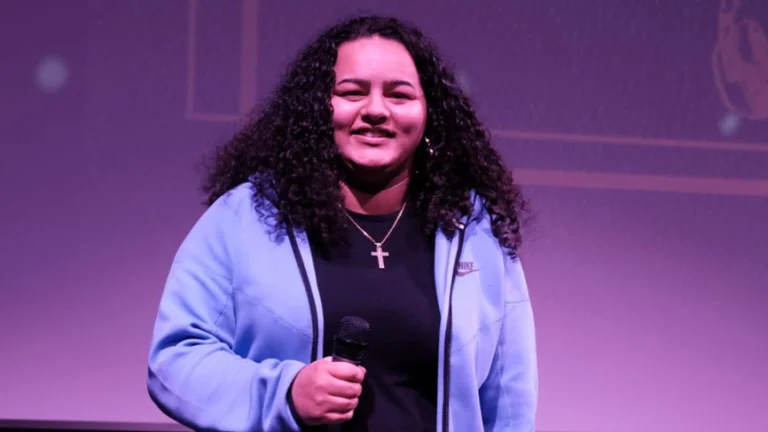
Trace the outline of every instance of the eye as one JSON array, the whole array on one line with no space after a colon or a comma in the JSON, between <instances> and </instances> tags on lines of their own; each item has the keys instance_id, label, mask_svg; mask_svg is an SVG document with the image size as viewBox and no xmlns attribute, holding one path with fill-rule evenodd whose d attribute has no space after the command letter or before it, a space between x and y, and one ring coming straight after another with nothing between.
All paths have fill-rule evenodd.
<instances>
[{"instance_id":1,"label":"eye","mask_svg":"<svg viewBox=\"0 0 768 432\"><path fill-rule=\"evenodd\" d=\"M353 100L359 100L365 97L365 92L360 89L343 89L336 92L337 95L343 98Z\"/></svg>"}]
</instances>

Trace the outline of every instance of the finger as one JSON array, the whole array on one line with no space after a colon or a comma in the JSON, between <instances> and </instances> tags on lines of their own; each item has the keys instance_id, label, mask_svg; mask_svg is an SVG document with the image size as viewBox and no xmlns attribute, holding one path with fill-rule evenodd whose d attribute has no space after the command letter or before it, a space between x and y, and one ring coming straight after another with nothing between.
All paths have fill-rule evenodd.
<instances>
[{"instance_id":1,"label":"finger","mask_svg":"<svg viewBox=\"0 0 768 432\"><path fill-rule=\"evenodd\" d=\"M344 362L334 362L327 366L329 374L335 378L346 381L359 383L363 381L365 374L362 368L352 364Z\"/></svg>"},{"instance_id":2,"label":"finger","mask_svg":"<svg viewBox=\"0 0 768 432\"><path fill-rule=\"evenodd\" d=\"M355 409L358 405L360 399L354 398L350 399L331 396L329 396L324 404L326 413L332 413L341 414L346 413Z\"/></svg>"},{"instance_id":3,"label":"finger","mask_svg":"<svg viewBox=\"0 0 768 432\"><path fill-rule=\"evenodd\" d=\"M353 409L349 411L344 413L340 413L330 412L326 415L324 423L329 424L335 424L344 423L352 419L354 413Z\"/></svg>"},{"instance_id":4,"label":"finger","mask_svg":"<svg viewBox=\"0 0 768 432\"><path fill-rule=\"evenodd\" d=\"M362 392L362 385L358 383L354 383L336 379L328 383L327 390L328 394L337 397L345 398L347 399L356 398L360 396Z\"/></svg>"}]
</instances>

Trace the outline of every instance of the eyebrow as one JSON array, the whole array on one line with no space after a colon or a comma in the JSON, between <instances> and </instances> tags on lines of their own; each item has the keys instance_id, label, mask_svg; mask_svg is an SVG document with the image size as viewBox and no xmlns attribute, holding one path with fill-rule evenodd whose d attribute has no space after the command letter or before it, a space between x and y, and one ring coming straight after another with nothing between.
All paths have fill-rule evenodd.
<instances>
[{"instance_id":1,"label":"eyebrow","mask_svg":"<svg viewBox=\"0 0 768 432\"><path fill-rule=\"evenodd\" d=\"M346 83L352 83L358 85L365 86L363 85L369 84L367 80L357 79L347 78L349 79L344 79L336 83L336 85L340 85ZM415 89L415 86L408 81L402 80L391 80L386 82L387 85L395 87L397 86L404 85Z\"/></svg>"}]
</instances>

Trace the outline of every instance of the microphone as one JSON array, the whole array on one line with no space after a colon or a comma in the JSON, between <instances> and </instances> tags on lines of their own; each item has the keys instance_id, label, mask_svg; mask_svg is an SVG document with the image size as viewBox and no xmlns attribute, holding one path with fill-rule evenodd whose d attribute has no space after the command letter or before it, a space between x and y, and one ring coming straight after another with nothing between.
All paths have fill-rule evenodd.
<instances>
[{"instance_id":1,"label":"microphone","mask_svg":"<svg viewBox=\"0 0 768 432\"><path fill-rule=\"evenodd\" d=\"M365 319L353 316L346 316L341 321L340 328L334 339L332 358L332 362L348 362L359 366L362 362L368 345L367 338L370 325Z\"/></svg>"},{"instance_id":2,"label":"microphone","mask_svg":"<svg viewBox=\"0 0 768 432\"><path fill-rule=\"evenodd\" d=\"M342 319L338 333L334 337L332 357L332 362L346 362L360 366L362 362L368 344L367 339L370 324L363 318L352 316L347 316ZM337 432L341 431L341 424L328 425L328 432Z\"/></svg>"}]
</instances>

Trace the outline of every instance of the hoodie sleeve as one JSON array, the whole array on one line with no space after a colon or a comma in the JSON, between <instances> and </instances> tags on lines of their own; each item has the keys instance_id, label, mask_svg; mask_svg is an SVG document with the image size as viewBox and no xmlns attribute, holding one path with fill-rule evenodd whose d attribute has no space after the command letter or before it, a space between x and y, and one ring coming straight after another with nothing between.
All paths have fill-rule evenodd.
<instances>
[{"instance_id":1,"label":"hoodie sleeve","mask_svg":"<svg viewBox=\"0 0 768 432\"><path fill-rule=\"evenodd\" d=\"M538 392L538 378L534 318L524 273L519 259L505 258L505 312L499 340L488 379L481 389L481 401L483 408L483 420L487 431L534 432Z\"/></svg>"},{"instance_id":2,"label":"hoodie sleeve","mask_svg":"<svg viewBox=\"0 0 768 432\"><path fill-rule=\"evenodd\" d=\"M256 362L236 355L233 351L235 324L232 296L232 259L235 255L233 240L238 222L235 196L225 197L212 205L197 222L182 243L174 259L161 297L149 353L147 385L150 396L163 413L182 424L196 430L249 431L299 431L298 426L288 403L290 384L305 364L297 361L273 359Z\"/></svg>"}]
</instances>

